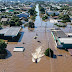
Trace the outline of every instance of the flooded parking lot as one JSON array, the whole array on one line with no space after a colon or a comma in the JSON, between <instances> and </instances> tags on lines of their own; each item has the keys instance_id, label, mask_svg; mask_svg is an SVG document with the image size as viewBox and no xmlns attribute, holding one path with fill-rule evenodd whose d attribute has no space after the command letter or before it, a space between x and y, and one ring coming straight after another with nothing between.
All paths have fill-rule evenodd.
<instances>
[{"instance_id":1,"label":"flooded parking lot","mask_svg":"<svg viewBox=\"0 0 72 72\"><path fill-rule=\"evenodd\" d=\"M21 32L22 32L22 36L21 38L23 39L19 39L22 41L18 42L9 42L7 48L8 52L9 50L9 55L6 59L2 60L0 60L0 72L72 72L72 58L70 54L68 54L70 53L64 50L57 49L55 45L54 41L49 28L52 28L53 27L53 23L50 23L48 20L48 23L46 22L43 22L40 17L39 15L38 15L35 22L35 26L38 28L32 29L27 28L27 27L22 29ZM33 54L38 47L39 47L42 46L42 48L44 51L49 47L55 52L53 53L57 56L55 58L51 58L44 56L42 57L39 63L36 63L38 64L32 62L32 52ZM23 52L13 52L14 47L18 46L16 47L21 46L22 48L22 45L25 49L25 51ZM35 39L33 38L37 35L36 34L38 35L37 39ZM36 5L36 7L39 11L38 6L38 5ZM47 28L45 28L46 23L47 23ZM39 41L42 43L37 42ZM49 41L49 45L48 43Z\"/></svg>"}]
</instances>

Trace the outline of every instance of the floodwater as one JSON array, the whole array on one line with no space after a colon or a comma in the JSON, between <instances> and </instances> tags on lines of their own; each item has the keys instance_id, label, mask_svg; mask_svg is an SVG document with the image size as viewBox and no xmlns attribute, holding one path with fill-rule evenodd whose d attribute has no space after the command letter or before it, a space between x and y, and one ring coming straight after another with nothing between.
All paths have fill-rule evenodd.
<instances>
[{"instance_id":1,"label":"floodwater","mask_svg":"<svg viewBox=\"0 0 72 72\"><path fill-rule=\"evenodd\" d=\"M63 50L60 50L55 47L55 44L53 38L49 29L49 28L53 27L53 23L48 22L50 21L46 22L43 22L40 17L39 14L38 4L37 6L36 4L36 8L38 11L38 16L36 17L35 26L37 26L37 28L33 29L31 29L31 30L27 28L23 28L21 32L25 34L22 35L22 37L21 41L17 43L13 43L13 42L8 44L7 49L9 54L7 58L3 60L0 60L0 72L72 72L72 58L69 53ZM53 50L55 55L54 58L50 58L45 56L42 57L39 63L36 63L38 64L32 62L32 53L34 53L38 47L40 47L41 45L44 51L49 47ZM13 48L17 46L22 46L26 49L25 50L24 52L13 52ZM36 39L33 38L36 36L36 32L38 34L38 38ZM45 28L45 23L48 23L47 28ZM40 41L42 43L40 43L36 41ZM23 43L24 41L24 45ZM63 56L60 56L61 55Z\"/></svg>"}]
</instances>

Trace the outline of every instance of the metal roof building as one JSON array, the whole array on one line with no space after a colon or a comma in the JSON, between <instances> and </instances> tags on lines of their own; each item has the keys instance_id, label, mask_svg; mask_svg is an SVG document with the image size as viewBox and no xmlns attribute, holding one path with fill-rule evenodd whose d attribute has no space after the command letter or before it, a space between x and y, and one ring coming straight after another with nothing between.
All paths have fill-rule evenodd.
<instances>
[{"instance_id":1,"label":"metal roof building","mask_svg":"<svg viewBox=\"0 0 72 72\"><path fill-rule=\"evenodd\" d=\"M0 30L0 35L4 34L2 35L6 36L13 36L11 37L17 36L21 28L22 27L12 27L8 28L5 28Z\"/></svg>"},{"instance_id":2,"label":"metal roof building","mask_svg":"<svg viewBox=\"0 0 72 72\"><path fill-rule=\"evenodd\" d=\"M56 44L57 48L72 48L72 37L68 37L61 29L53 29L52 28L51 33L54 38L54 40Z\"/></svg>"}]
</instances>

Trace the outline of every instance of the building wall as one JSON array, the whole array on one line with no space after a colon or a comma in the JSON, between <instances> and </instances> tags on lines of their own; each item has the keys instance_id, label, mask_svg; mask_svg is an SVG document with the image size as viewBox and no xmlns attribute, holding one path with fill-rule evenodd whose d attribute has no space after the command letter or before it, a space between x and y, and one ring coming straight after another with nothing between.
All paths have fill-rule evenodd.
<instances>
[{"instance_id":1,"label":"building wall","mask_svg":"<svg viewBox=\"0 0 72 72\"><path fill-rule=\"evenodd\" d=\"M63 48L72 48L72 44L63 44Z\"/></svg>"}]
</instances>

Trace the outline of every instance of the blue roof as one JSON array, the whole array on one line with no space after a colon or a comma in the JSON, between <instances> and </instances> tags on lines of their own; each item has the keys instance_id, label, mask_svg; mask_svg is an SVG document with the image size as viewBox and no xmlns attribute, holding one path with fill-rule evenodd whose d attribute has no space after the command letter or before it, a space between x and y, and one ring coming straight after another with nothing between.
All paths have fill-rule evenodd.
<instances>
[{"instance_id":1,"label":"blue roof","mask_svg":"<svg viewBox=\"0 0 72 72\"><path fill-rule=\"evenodd\" d=\"M27 18L27 15L25 14L20 14L16 15L20 18L22 17Z\"/></svg>"}]
</instances>

